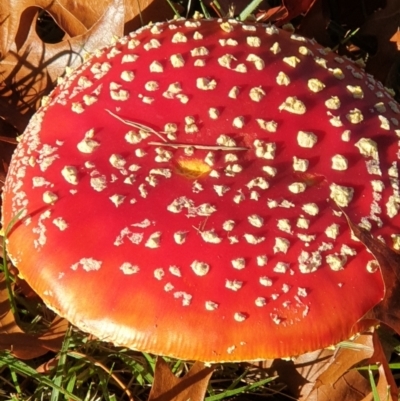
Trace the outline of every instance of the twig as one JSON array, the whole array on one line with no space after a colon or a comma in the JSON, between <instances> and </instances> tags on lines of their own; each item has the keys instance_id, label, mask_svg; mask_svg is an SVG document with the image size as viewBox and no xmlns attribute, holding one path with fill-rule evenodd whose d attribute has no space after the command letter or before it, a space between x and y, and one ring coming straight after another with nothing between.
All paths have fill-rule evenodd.
<instances>
[{"instance_id":1,"label":"twig","mask_svg":"<svg viewBox=\"0 0 400 401\"><path fill-rule=\"evenodd\" d=\"M159 133L153 129L149 127L142 124L138 123L128 120L126 120L120 117L114 113L107 109L105 109L109 114L126 125L131 126L137 129L140 129L146 131L155 135L159 138L164 142L168 141Z\"/></svg>"},{"instance_id":2,"label":"twig","mask_svg":"<svg viewBox=\"0 0 400 401\"><path fill-rule=\"evenodd\" d=\"M11 138L4 136L0 136L0 141L8 143L15 145L19 144L18 143L18 142L15 138Z\"/></svg>"},{"instance_id":3,"label":"twig","mask_svg":"<svg viewBox=\"0 0 400 401\"><path fill-rule=\"evenodd\" d=\"M165 146L175 148L188 148L192 147L196 149L207 150L211 150L232 151L245 151L249 149L250 148L244 147L236 147L208 145L185 144L179 143L169 143L153 142L149 142L146 144L153 146Z\"/></svg>"},{"instance_id":4,"label":"twig","mask_svg":"<svg viewBox=\"0 0 400 401\"><path fill-rule=\"evenodd\" d=\"M215 0L209 3L211 7L218 16L219 17L221 18L224 17L224 13L219 4L217 0Z\"/></svg>"}]
</instances>

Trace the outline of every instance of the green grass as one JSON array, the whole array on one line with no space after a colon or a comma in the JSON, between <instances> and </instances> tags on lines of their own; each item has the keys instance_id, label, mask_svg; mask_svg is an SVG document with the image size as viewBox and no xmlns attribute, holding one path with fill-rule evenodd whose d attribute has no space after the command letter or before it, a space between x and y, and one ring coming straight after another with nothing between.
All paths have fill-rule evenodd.
<instances>
[{"instance_id":1,"label":"green grass","mask_svg":"<svg viewBox=\"0 0 400 401\"><path fill-rule=\"evenodd\" d=\"M8 352L0 352L0 400L45 400L56 401L60 400L87 401L103 400L107 401L128 400L147 400L151 386L154 380L155 356L119 347L97 340L71 326L66 333L59 353L50 352L42 357L27 361L19 360ZM207 391L206 401L217 401L227 399L270 399L288 400L292 399L289 394L276 396L283 388L282 382L276 377L266 377L265 370L249 364L218 364ZM179 376L183 375L189 370L191 363L165 358L173 372ZM381 401L377 393L375 372L379 366L372 365L364 368L371 386L374 401ZM395 371L400 368L400 362L389 365Z\"/></svg>"},{"instance_id":2,"label":"green grass","mask_svg":"<svg viewBox=\"0 0 400 401\"><path fill-rule=\"evenodd\" d=\"M146 400L154 379L155 357L123 348L117 348L110 345L90 338L76 329L70 328L66 333L62 348L57 354L50 353L36 360L28 361L19 360L8 352L0 352L0 400L48 400L52 401L65 400L79 401L84 400ZM207 401L216 401L246 393L271 394L270 384L275 378L255 380L253 367L244 368L239 365L231 364L219 366L209 386ZM174 373L181 375L188 371L190 364L180 361L167 359L171 369ZM45 364L49 366L48 370L43 374ZM40 367L40 373L36 370Z\"/></svg>"}]
</instances>

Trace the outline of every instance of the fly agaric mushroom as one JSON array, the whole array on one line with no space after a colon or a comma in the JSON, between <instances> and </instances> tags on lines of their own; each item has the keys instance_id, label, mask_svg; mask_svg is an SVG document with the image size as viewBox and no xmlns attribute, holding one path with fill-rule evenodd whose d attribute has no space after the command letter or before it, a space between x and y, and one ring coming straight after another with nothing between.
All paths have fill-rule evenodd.
<instances>
[{"instance_id":1,"label":"fly agaric mushroom","mask_svg":"<svg viewBox=\"0 0 400 401\"><path fill-rule=\"evenodd\" d=\"M386 88L348 60L327 51L313 41L268 25L242 23L232 20L177 20L148 26L99 51L62 81L33 117L15 153L3 192L3 224L6 228L20 212L21 216L7 237L9 254L23 277L51 308L80 328L110 342L158 354L205 361L236 361L291 356L334 344L355 334L364 324L359 320L384 297L384 285L376 260L351 233L344 214L395 249L400 249L399 146L398 106Z\"/></svg>"}]
</instances>

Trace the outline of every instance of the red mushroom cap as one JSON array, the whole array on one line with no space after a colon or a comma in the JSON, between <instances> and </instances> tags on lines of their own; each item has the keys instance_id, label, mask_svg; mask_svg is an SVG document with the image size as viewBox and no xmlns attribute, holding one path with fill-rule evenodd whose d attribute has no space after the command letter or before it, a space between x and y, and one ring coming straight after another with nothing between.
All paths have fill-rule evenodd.
<instances>
[{"instance_id":1,"label":"red mushroom cap","mask_svg":"<svg viewBox=\"0 0 400 401\"><path fill-rule=\"evenodd\" d=\"M395 249L400 249L399 184L398 172L399 148L398 106L386 89L354 64L320 47L312 41L270 26L218 20L179 20L149 26L96 53L57 87L31 121L15 153L4 190L3 223L6 227L22 209L22 219L9 234L8 251L21 274L49 306L80 328L114 343L158 354L205 361L235 361L290 356L327 346L352 336L362 325L356 323L384 297L384 286L376 260L352 235L343 212Z\"/></svg>"}]
</instances>

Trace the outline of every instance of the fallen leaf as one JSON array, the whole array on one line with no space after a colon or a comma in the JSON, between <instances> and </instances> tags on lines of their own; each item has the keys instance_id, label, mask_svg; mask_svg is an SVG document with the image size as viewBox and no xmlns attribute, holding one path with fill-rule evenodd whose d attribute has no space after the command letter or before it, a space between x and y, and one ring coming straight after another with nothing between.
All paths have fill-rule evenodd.
<instances>
[{"instance_id":1,"label":"fallen leaf","mask_svg":"<svg viewBox=\"0 0 400 401\"><path fill-rule=\"evenodd\" d=\"M360 366L379 365L383 373L380 374L378 383L383 390L387 392L387 384L391 388L393 400L397 400L397 388L377 333L372 327L369 331L344 344L340 348L319 350L301 355L288 361L276 359L266 370L267 374L271 376L279 375L280 380L284 382L291 396L300 401L321 401L336 400L359 401L365 397L363 401L372 400L367 398L372 395L370 381L355 368ZM342 347L347 344L347 348Z\"/></svg>"},{"instance_id":2,"label":"fallen leaf","mask_svg":"<svg viewBox=\"0 0 400 401\"><path fill-rule=\"evenodd\" d=\"M263 13L261 12L256 14L258 19L267 22L272 22L279 26L289 22L300 15L304 15L308 13L313 6L316 0L282 0L282 6L273 7Z\"/></svg>"},{"instance_id":3,"label":"fallen leaf","mask_svg":"<svg viewBox=\"0 0 400 401\"><path fill-rule=\"evenodd\" d=\"M318 383L316 388L318 388L336 383L343 375L343 374L362 361L369 359L374 354L373 331L372 329L371 332L365 333L358 336L353 340L355 341L348 342L349 346L340 346L332 357L330 367L323 372L318 378Z\"/></svg>"},{"instance_id":4,"label":"fallen leaf","mask_svg":"<svg viewBox=\"0 0 400 401\"><path fill-rule=\"evenodd\" d=\"M389 365L379 337L375 331L373 334L373 341L374 353L371 357L369 361L370 365L379 365L379 377L377 387L380 401L389 400L397 401L399 395L398 388ZM367 401L368 399L367 397L361 401ZM373 398L369 398L371 400Z\"/></svg>"},{"instance_id":5,"label":"fallen leaf","mask_svg":"<svg viewBox=\"0 0 400 401\"><path fill-rule=\"evenodd\" d=\"M354 224L347 218L349 224L355 236L364 244L377 260L379 264L385 285L385 294L384 299L369 312L367 318L376 319L387 325L400 334L400 299L399 295L400 285L400 254L396 252L380 241L372 236L368 231Z\"/></svg>"},{"instance_id":6,"label":"fallen leaf","mask_svg":"<svg viewBox=\"0 0 400 401\"><path fill-rule=\"evenodd\" d=\"M59 362L59 357L58 355L55 357L45 361L43 364L39 365L36 369L37 373L46 374L48 374L54 369L58 366Z\"/></svg>"},{"instance_id":7,"label":"fallen leaf","mask_svg":"<svg viewBox=\"0 0 400 401\"><path fill-rule=\"evenodd\" d=\"M102 17L86 33L68 39L56 44L43 43L35 31L35 24L34 15L30 15L30 20L26 22L26 27L30 27L26 37L19 47L14 43L0 63L0 69L3 79L0 85L0 112L2 117L22 133L30 117L37 109L40 99L52 89L57 78L63 74L66 66L75 67L81 63L85 54L90 52L109 43L114 35L122 35L124 22L124 0L116 0L106 10Z\"/></svg>"},{"instance_id":8,"label":"fallen leaf","mask_svg":"<svg viewBox=\"0 0 400 401\"><path fill-rule=\"evenodd\" d=\"M64 319L57 316L52 322L48 328L44 333L34 335L25 332L18 326L10 309L5 281L4 274L0 274L0 351L9 351L15 356L20 359L31 359L36 358L45 354L49 351L58 352L61 347L65 333L68 327L68 322Z\"/></svg>"},{"instance_id":9,"label":"fallen leaf","mask_svg":"<svg viewBox=\"0 0 400 401\"><path fill-rule=\"evenodd\" d=\"M379 397L378 400L393 401L398 401L398 393L397 386L385 356L378 336L375 331L372 334L373 350L373 354L369 360L364 363L365 366L372 365L378 365L379 378L376 386ZM365 388L369 388L369 393L360 400L359 396L361 395L360 387L357 388L357 392L354 395L354 401L373 401L374 399L370 381L363 376L360 375L355 369L347 373L353 373L352 378L347 374L345 375L348 386L347 390L351 389L353 392L355 389L355 378L359 387L361 383ZM348 400L353 400L347 391L346 393L339 393L342 398ZM325 400L319 394L318 398L306 398L307 401ZM335 395L331 394L332 398L330 399L336 399L338 387L335 383ZM373 371L369 369L368 371L371 375ZM375 376L371 378L375 383ZM340 383L339 386L344 384ZM357 378L355 375L357 372Z\"/></svg>"},{"instance_id":10,"label":"fallen leaf","mask_svg":"<svg viewBox=\"0 0 400 401\"><path fill-rule=\"evenodd\" d=\"M389 379L388 381L387 371L382 364L378 367L379 375L379 379L376 387L379 399L385 401L398 401L398 393L396 387L394 387L394 392L397 394L393 394L393 387L389 385ZM371 394L372 397L363 399L362 401L373 400L372 392ZM391 371L389 377L393 378Z\"/></svg>"},{"instance_id":11,"label":"fallen leaf","mask_svg":"<svg viewBox=\"0 0 400 401\"><path fill-rule=\"evenodd\" d=\"M286 7L282 5L275 7L273 7L265 11L264 10L260 10L260 11L256 13L256 16L257 20L265 22L274 22L286 19L289 15L288 11Z\"/></svg>"},{"instance_id":12,"label":"fallen leaf","mask_svg":"<svg viewBox=\"0 0 400 401\"><path fill-rule=\"evenodd\" d=\"M395 382L392 371L390 368L378 336L375 332L374 334L374 353L370 360L370 364L379 364L379 378L377 386L378 393L379 395L379 399L383 401L392 399L393 401L397 401L399 398L399 393L396 382ZM366 399L362 401L367 401Z\"/></svg>"},{"instance_id":13,"label":"fallen leaf","mask_svg":"<svg viewBox=\"0 0 400 401\"><path fill-rule=\"evenodd\" d=\"M158 356L155 368L155 373L153 385L149 396L148 401L203 401L205 396L209 381L215 367L206 366L203 362L195 362L187 374L181 378L176 377L171 371L168 365L163 358L159 357Z\"/></svg>"},{"instance_id":14,"label":"fallen leaf","mask_svg":"<svg viewBox=\"0 0 400 401\"><path fill-rule=\"evenodd\" d=\"M361 362L369 359L374 353L373 333L369 332L358 336L351 344L348 348L339 347L331 358L326 369L316 379L314 385L308 395L302 397L301 401L321 401L336 400L359 401L361 397L366 396L371 390L368 380L357 371L351 369Z\"/></svg>"},{"instance_id":15,"label":"fallen leaf","mask_svg":"<svg viewBox=\"0 0 400 401\"><path fill-rule=\"evenodd\" d=\"M42 9L49 13L70 38L85 34L100 21L107 10L116 6L118 2L114 0L81 0L77 2L73 0L3 0L0 4L0 52L3 56L10 51L14 51L21 47L23 39L28 37L32 21L38 10ZM173 11L166 1L160 0L139 0L123 2L124 14L123 22L126 26L125 33L129 32L129 29L137 29L145 23L173 17ZM113 20L107 20L108 29L104 33L112 32Z\"/></svg>"},{"instance_id":16,"label":"fallen leaf","mask_svg":"<svg viewBox=\"0 0 400 401\"><path fill-rule=\"evenodd\" d=\"M308 393L311 389L307 392L306 388L314 385L315 381L322 372L328 368L328 363L334 351L327 349L305 353L290 360L277 359L268 361L268 366L263 361L261 366L267 371L268 376L278 376L286 385L291 395L298 399L301 394Z\"/></svg>"},{"instance_id":17,"label":"fallen leaf","mask_svg":"<svg viewBox=\"0 0 400 401\"><path fill-rule=\"evenodd\" d=\"M0 116L22 133L30 117L36 110L43 95L48 94L54 86L57 78L63 74L67 66L76 67L82 62L85 55L109 44L114 36L121 36L128 31L139 28L144 23L148 23L154 18L161 20L173 16L172 11L165 0L140 0L132 2L121 0L109 0L105 1L83 0L79 2L67 0L3 0L0 3L0 76ZM52 15L66 35L60 43L45 43L38 35L36 27L39 9L44 9Z\"/></svg>"}]
</instances>

